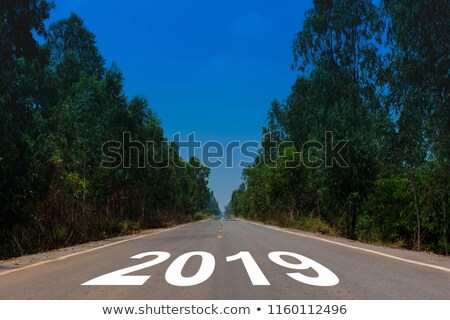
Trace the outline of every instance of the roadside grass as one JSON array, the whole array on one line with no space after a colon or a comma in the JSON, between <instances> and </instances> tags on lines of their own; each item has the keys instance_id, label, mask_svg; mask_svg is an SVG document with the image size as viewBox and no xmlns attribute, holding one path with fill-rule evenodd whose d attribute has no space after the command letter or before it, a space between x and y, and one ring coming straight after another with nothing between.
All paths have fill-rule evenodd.
<instances>
[{"instance_id":1,"label":"roadside grass","mask_svg":"<svg viewBox=\"0 0 450 320\"><path fill-rule=\"evenodd\" d=\"M340 236L339 230L331 226L321 219L317 217L305 217L295 222L294 227L294 228L306 231L319 233L332 236Z\"/></svg>"},{"instance_id":2,"label":"roadside grass","mask_svg":"<svg viewBox=\"0 0 450 320\"><path fill-rule=\"evenodd\" d=\"M196 212L193 216L193 221L207 220L207 219L211 218L211 216L203 212Z\"/></svg>"}]
</instances>

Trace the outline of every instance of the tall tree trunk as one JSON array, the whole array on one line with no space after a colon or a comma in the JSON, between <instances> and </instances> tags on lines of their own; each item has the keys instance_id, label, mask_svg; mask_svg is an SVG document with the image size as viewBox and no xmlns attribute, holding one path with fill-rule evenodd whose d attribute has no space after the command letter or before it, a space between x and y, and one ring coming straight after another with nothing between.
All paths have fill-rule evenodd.
<instances>
[{"instance_id":1,"label":"tall tree trunk","mask_svg":"<svg viewBox=\"0 0 450 320\"><path fill-rule=\"evenodd\" d=\"M418 201L417 188L415 172L415 169L413 169L412 172L413 188L413 192L416 215L417 231L417 250L420 251L420 239L421 233L420 214Z\"/></svg>"},{"instance_id":2,"label":"tall tree trunk","mask_svg":"<svg viewBox=\"0 0 450 320\"><path fill-rule=\"evenodd\" d=\"M354 204L352 209L352 213L351 230L351 236L350 234L351 239L356 239L356 227L357 213L357 209L356 204Z\"/></svg>"},{"instance_id":3,"label":"tall tree trunk","mask_svg":"<svg viewBox=\"0 0 450 320\"><path fill-rule=\"evenodd\" d=\"M446 256L448 256L448 252L447 237L447 214L446 209L447 209L446 205L446 201L444 200L443 210L444 218L443 224L444 228L443 233L445 253Z\"/></svg>"}]
</instances>

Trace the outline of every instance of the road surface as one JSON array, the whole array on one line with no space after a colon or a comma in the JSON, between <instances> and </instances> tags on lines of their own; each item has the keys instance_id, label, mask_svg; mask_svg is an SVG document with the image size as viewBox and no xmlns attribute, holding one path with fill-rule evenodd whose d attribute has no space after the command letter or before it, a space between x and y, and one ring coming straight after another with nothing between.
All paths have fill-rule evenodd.
<instances>
[{"instance_id":1,"label":"road surface","mask_svg":"<svg viewBox=\"0 0 450 320\"><path fill-rule=\"evenodd\" d=\"M138 235L80 252L62 251L56 258L22 267L10 267L6 262L0 263L0 299L155 299L159 300L172 299L296 299L450 299L450 260L439 256L402 250L371 246L347 240L270 227L243 221L227 219L223 220L210 220L144 235Z\"/></svg>"}]
</instances>

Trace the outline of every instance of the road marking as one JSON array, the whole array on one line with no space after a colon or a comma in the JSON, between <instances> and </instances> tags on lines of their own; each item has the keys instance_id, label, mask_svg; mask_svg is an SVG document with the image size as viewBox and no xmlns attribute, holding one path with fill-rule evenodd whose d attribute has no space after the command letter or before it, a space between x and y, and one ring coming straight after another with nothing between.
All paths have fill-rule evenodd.
<instances>
[{"instance_id":1,"label":"road marking","mask_svg":"<svg viewBox=\"0 0 450 320\"><path fill-rule=\"evenodd\" d=\"M218 235L217 237L218 239L222 239L224 237L222 235Z\"/></svg>"},{"instance_id":2,"label":"road marking","mask_svg":"<svg viewBox=\"0 0 450 320\"><path fill-rule=\"evenodd\" d=\"M219 233L222 233L224 231L222 230L218 230Z\"/></svg>"},{"instance_id":3,"label":"road marking","mask_svg":"<svg viewBox=\"0 0 450 320\"><path fill-rule=\"evenodd\" d=\"M448 268L416 261L403 258L387 254L372 250L354 246L334 241L313 236L299 233L278 228L257 223L250 221L245 221L258 226L264 227L275 230L303 237L317 240L353 249L374 254L385 257L404 262L417 265L431 268L450 273L450 269Z\"/></svg>"},{"instance_id":4,"label":"road marking","mask_svg":"<svg viewBox=\"0 0 450 320\"><path fill-rule=\"evenodd\" d=\"M164 229L153 233L147 234L132 238L121 240L116 242L93 248L87 250L74 253L68 255L53 259L44 261L29 265L13 269L6 271L0 273L0 277L4 275L10 274L16 272L28 269L42 265L47 263L64 260L68 258L83 254L106 248L127 242L137 240L146 237L163 233L169 231L177 229L181 227L186 226L186 224L181 225L167 229Z\"/></svg>"},{"instance_id":5,"label":"road marking","mask_svg":"<svg viewBox=\"0 0 450 320\"><path fill-rule=\"evenodd\" d=\"M165 276L166 282L174 286L184 287L197 285L209 279L214 271L216 263L215 257L210 253L203 251L194 251L185 253L176 258L169 266L166 271ZM309 258L296 253L283 251L276 251L268 254L268 258L277 265L291 270L305 270L310 268L314 270L317 276L306 276L299 272L287 272L286 275L296 281L313 286L325 287L338 285L339 281L338 277L329 269L317 262ZM81 284L83 286L142 286L151 278L151 274L141 275L130 275L130 274L159 264L167 260L172 254L162 251L153 251L138 254L131 257L131 259L139 259L150 256L156 256L155 259L105 274L88 281ZM226 262L231 262L240 260L243 264L253 286L270 286L270 283L252 256L249 251L242 251L234 255L226 257ZM202 261L195 275L186 277L181 274L188 260L194 256L200 256ZM281 256L288 256L299 262L297 263L286 262Z\"/></svg>"}]
</instances>

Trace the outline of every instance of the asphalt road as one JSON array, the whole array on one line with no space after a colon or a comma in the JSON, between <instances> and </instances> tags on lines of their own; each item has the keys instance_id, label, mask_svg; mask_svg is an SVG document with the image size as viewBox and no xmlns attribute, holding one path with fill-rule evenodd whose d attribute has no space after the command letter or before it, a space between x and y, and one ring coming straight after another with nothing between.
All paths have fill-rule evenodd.
<instances>
[{"instance_id":1,"label":"asphalt road","mask_svg":"<svg viewBox=\"0 0 450 320\"><path fill-rule=\"evenodd\" d=\"M131 237L100 247L94 247L71 255L69 251L60 253L56 258L24 267L8 268L6 264L0 264L0 299L172 299L380 299L450 299L450 260L435 255L371 246L345 240L279 229L236 220L210 220L149 234ZM133 266L135 270L129 269L101 278L97 278L109 273ZM160 253L146 256L147 252ZM141 254L135 260L130 257ZM229 258L240 252L240 256Z\"/></svg>"}]
</instances>

